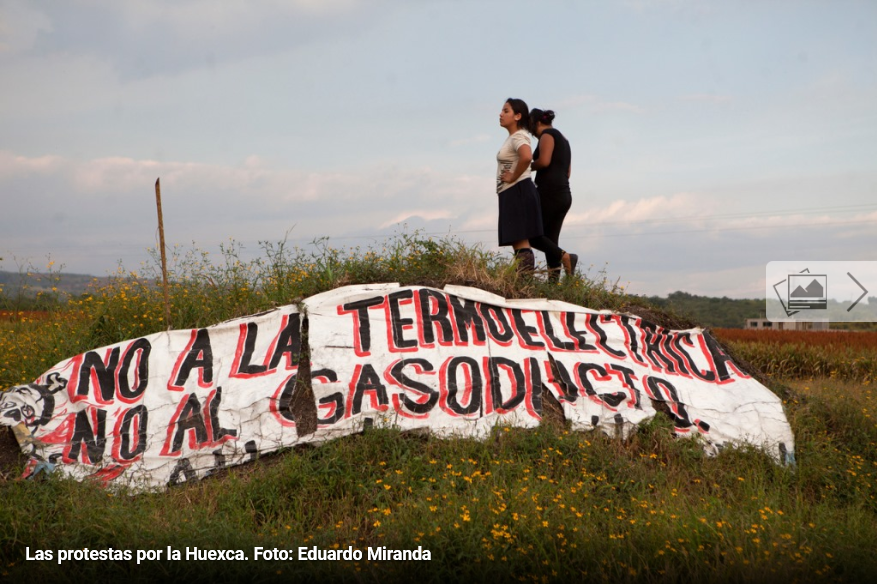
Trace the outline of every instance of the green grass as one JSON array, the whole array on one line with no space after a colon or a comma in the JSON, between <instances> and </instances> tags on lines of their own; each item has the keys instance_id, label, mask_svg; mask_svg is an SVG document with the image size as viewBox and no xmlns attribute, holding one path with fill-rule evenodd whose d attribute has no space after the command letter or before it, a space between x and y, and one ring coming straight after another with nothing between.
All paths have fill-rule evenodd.
<instances>
[{"instance_id":1,"label":"green grass","mask_svg":"<svg viewBox=\"0 0 877 584\"><path fill-rule=\"evenodd\" d=\"M174 250L169 261L170 325L176 329L208 326L238 316L256 313L272 307L291 304L310 296L345 285L381 282L394 282L442 287L447 284L471 285L510 298L553 298L596 309L635 311L671 327L687 327L693 324L667 312L654 311L644 299L626 295L603 271L563 280L558 284L547 283L543 277L518 278L508 255L495 254L467 246L452 238L436 240L405 233L387 241L382 248L339 250L320 240L312 250L288 247L283 243L262 243L263 254L251 261L240 260L241 247L233 242L225 245L219 258L199 250ZM92 349L168 329L158 260L134 272L120 267L108 283L95 287L89 294L45 306L47 317L26 313L18 318L0 321L0 388L29 382L57 362Z\"/></svg>"},{"instance_id":2,"label":"green grass","mask_svg":"<svg viewBox=\"0 0 877 584\"><path fill-rule=\"evenodd\" d=\"M877 538L877 426L873 417L877 407L871 385L834 380L791 380L786 411L796 437L797 467L779 466L755 449L727 449L715 458L706 457L696 440L674 439L668 419L656 418L625 441L571 431L561 423L547 421L535 431L498 427L487 441L437 439L376 428L317 447L300 447L164 493L133 496L105 491L93 485L58 479L0 482L0 578L58 582L183 580L198 581L292 581L330 578L343 581L598 581L621 582L705 581L864 582L877 572L873 543ZM232 249L215 266L207 256L193 254L175 263L172 323L178 328L206 325L346 284L383 280L440 286L446 283L472 284L511 297L553 297L595 308L629 310L642 301L628 297L602 277L569 279L558 285L517 279L505 259L453 242L400 237L383 250L347 253L327 248L315 254L283 249L255 262L237 263ZM97 346L163 329L161 295L147 274L122 273L110 285L59 308L46 319L0 322L0 386L31 379L57 361ZM65 562L25 561L25 549L162 549L242 549L251 561ZM292 549L300 546L422 548L431 550L431 562L358 562L252 561L254 547ZM678 317L644 306L656 322L685 327Z\"/></svg>"},{"instance_id":3,"label":"green grass","mask_svg":"<svg viewBox=\"0 0 877 584\"><path fill-rule=\"evenodd\" d=\"M760 581L764 575L807 582L818 572L827 581L863 581L877 566L869 544L877 535L873 450L876 432L837 401L828 417L819 398L793 408L792 422L799 439L797 469L777 466L761 453L750 449L726 451L716 458L706 458L696 441L673 439L669 423L659 417L624 442L547 425L532 431L498 428L488 441L428 439L383 429L316 447L297 449L167 493L129 497L71 481L8 482L2 485L2 562L7 575L50 575L61 582L115 575L137 582L163 572L198 580L212 577L337 576L377 581L400 579L415 569L425 581L484 580L500 577L539 582L543 576L621 581L703 580ZM316 545L322 548L384 546L397 549L420 546L433 552L430 564L282 562L151 562L136 566L129 563L73 562L60 574L56 563L24 562L24 548L156 549L193 547L243 550L251 559L254 546L285 549ZM848 433L855 424L866 435L851 439Z\"/></svg>"}]
</instances>

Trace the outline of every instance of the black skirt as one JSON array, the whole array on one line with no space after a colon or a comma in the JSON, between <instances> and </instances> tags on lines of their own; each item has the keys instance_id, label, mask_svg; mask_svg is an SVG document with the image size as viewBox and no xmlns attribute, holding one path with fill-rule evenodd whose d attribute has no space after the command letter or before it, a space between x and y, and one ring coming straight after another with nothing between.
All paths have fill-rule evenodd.
<instances>
[{"instance_id":1,"label":"black skirt","mask_svg":"<svg viewBox=\"0 0 877 584\"><path fill-rule=\"evenodd\" d=\"M507 246L519 241L537 237L543 235L542 215L538 191L529 177L498 194L499 204L498 236L499 246Z\"/></svg>"}]
</instances>

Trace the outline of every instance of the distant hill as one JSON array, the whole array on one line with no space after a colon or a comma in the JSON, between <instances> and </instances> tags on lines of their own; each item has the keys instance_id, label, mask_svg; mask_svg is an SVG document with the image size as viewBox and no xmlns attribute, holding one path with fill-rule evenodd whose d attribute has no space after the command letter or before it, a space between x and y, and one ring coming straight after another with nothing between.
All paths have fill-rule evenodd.
<instances>
[{"instance_id":1,"label":"distant hill","mask_svg":"<svg viewBox=\"0 0 877 584\"><path fill-rule=\"evenodd\" d=\"M78 296L88 291L89 287L95 283L101 284L106 282L110 279L106 277L99 278L91 275L63 273L59 274L38 273L34 272L26 273L0 271L0 294L8 299L22 298L33 298L40 294L58 294L62 296Z\"/></svg>"},{"instance_id":2,"label":"distant hill","mask_svg":"<svg viewBox=\"0 0 877 584\"><path fill-rule=\"evenodd\" d=\"M743 328L747 318L764 318L766 310L764 299L732 299L725 297L720 298L695 295L680 291L669 294L667 298L655 296L646 297L648 301L662 308L690 318L702 327L717 328ZM839 322L831 321L830 328L837 330L877 330L877 322ZM877 306L877 297L867 297L866 305ZM829 300L829 307L833 303L838 304L833 300Z\"/></svg>"},{"instance_id":3,"label":"distant hill","mask_svg":"<svg viewBox=\"0 0 877 584\"><path fill-rule=\"evenodd\" d=\"M646 297L650 302L660 307L674 311L681 315L687 316L704 327L717 328L743 328L746 318L765 318L765 301L761 299L736 299L701 296L679 291L669 294L667 298L655 296Z\"/></svg>"},{"instance_id":4,"label":"distant hill","mask_svg":"<svg viewBox=\"0 0 877 584\"><path fill-rule=\"evenodd\" d=\"M667 298L652 296L647 298L651 303L689 317L706 327L742 328L746 318L754 318L763 317L765 312L764 300L719 298L693 295L685 292L678 291L670 294ZM24 273L0 271L0 307L23 301L29 304L40 292L45 301L56 295L60 298L68 296L78 296L89 291L89 286L105 284L110 278L81 274L70 274Z\"/></svg>"},{"instance_id":5,"label":"distant hill","mask_svg":"<svg viewBox=\"0 0 877 584\"><path fill-rule=\"evenodd\" d=\"M763 318L765 314L765 303L763 299L737 299L700 296L677 290L666 297L652 296L647 297L648 301L659 307L670 310L690 318L704 327L717 328L743 328L746 318ZM81 274L53 274L39 273L23 274L15 272L0 271L0 308L7 307L21 301L28 303L40 293L51 298L55 294L60 298L80 295L89 291L89 286L105 284L110 278Z\"/></svg>"}]
</instances>

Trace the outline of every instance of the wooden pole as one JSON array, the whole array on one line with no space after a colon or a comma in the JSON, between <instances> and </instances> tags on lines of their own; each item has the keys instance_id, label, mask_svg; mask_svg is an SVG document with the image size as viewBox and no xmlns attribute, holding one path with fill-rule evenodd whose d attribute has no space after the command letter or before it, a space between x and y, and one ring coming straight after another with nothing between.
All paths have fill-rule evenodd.
<instances>
[{"instance_id":1,"label":"wooden pole","mask_svg":"<svg viewBox=\"0 0 877 584\"><path fill-rule=\"evenodd\" d=\"M159 236L161 259L165 312L165 321L169 331L171 327L168 282L166 259L166 251L164 234L163 219L160 190L160 179L157 178L155 184L155 191L157 208Z\"/></svg>"}]
</instances>

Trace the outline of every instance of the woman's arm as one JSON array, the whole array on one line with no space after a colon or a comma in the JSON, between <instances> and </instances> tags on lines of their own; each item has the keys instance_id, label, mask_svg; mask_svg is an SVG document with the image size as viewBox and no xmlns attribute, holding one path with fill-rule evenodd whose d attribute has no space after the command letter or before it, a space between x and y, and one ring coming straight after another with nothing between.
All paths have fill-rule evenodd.
<instances>
[{"instance_id":1,"label":"woman's arm","mask_svg":"<svg viewBox=\"0 0 877 584\"><path fill-rule=\"evenodd\" d=\"M539 139L539 146L538 146L540 153L539 158L533 161L532 166L532 170L538 170L546 168L550 164L554 146L554 137L544 131L542 135Z\"/></svg>"},{"instance_id":2,"label":"woman's arm","mask_svg":"<svg viewBox=\"0 0 877 584\"><path fill-rule=\"evenodd\" d=\"M513 170L504 172L501 176L501 181L508 183L513 183L523 174L530 164L532 160L532 152L530 146L526 144L522 144L517 150L518 156L518 160L516 165Z\"/></svg>"}]
</instances>

